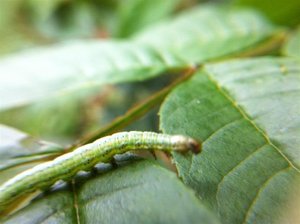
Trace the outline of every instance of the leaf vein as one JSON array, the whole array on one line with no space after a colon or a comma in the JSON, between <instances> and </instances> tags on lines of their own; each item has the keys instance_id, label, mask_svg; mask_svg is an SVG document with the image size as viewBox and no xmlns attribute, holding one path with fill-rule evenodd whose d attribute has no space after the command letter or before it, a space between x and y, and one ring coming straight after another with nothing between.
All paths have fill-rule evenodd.
<instances>
[{"instance_id":1,"label":"leaf vein","mask_svg":"<svg viewBox=\"0 0 300 224\"><path fill-rule=\"evenodd\" d=\"M254 121L250 119L250 118L242 108L238 106L237 102L235 102L235 100L223 90L222 86L215 80L207 73L206 74L207 76L210 81L215 84L221 94L232 103L233 107L237 109L243 117L245 120L249 121L252 126L260 133L262 134L262 135L271 146L286 160L290 166L294 168L296 171L300 173L300 171L285 154L274 144L272 142L269 137L265 131L258 127Z\"/></svg>"},{"instance_id":2,"label":"leaf vein","mask_svg":"<svg viewBox=\"0 0 300 224\"><path fill-rule=\"evenodd\" d=\"M261 146L257 148L243 159L231 169L224 175L219 183L218 182L216 196L217 202L218 200L217 196L221 188L222 187L220 187L225 180L226 177L232 173L243 164L246 160L250 158L256 153L263 149L263 148L269 144L266 143Z\"/></svg>"},{"instance_id":3,"label":"leaf vein","mask_svg":"<svg viewBox=\"0 0 300 224\"><path fill-rule=\"evenodd\" d=\"M76 218L76 222L79 224L80 224L79 206L78 205L78 198L75 186L75 181L73 178L71 183L72 185L73 201L74 201L73 206L73 207L75 210Z\"/></svg>"},{"instance_id":4,"label":"leaf vein","mask_svg":"<svg viewBox=\"0 0 300 224\"><path fill-rule=\"evenodd\" d=\"M261 186L257 192L246 212L244 219L242 223L245 224L248 218L249 218L250 212L253 207L256 203L256 202L258 199L263 189L265 189L272 179L280 173L287 171L291 168L291 166L287 166L289 167L286 167L276 172L269 177Z\"/></svg>"},{"instance_id":5,"label":"leaf vein","mask_svg":"<svg viewBox=\"0 0 300 224\"><path fill-rule=\"evenodd\" d=\"M213 133L206 138L203 142L204 143L206 142L214 136L219 132L230 125L232 125L234 123L238 122L244 118L240 117L238 118L233 120L228 123L225 124L219 128L214 131L213 132Z\"/></svg>"}]
</instances>

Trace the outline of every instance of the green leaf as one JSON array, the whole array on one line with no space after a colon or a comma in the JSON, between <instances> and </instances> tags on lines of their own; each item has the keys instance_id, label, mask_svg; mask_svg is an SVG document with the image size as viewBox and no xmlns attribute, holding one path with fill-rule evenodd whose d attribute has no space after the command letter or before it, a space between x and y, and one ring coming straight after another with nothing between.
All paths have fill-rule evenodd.
<instances>
[{"instance_id":1,"label":"green leaf","mask_svg":"<svg viewBox=\"0 0 300 224\"><path fill-rule=\"evenodd\" d=\"M5 223L15 223L22 222L22 224L47 222L56 223L72 223L76 222L85 223L204 223L217 223L217 222L191 191L179 181L175 174L168 171L150 162L144 161L133 163L122 168L97 176L76 184L69 190L57 190L35 201L24 209L11 216Z\"/></svg>"},{"instance_id":2,"label":"green leaf","mask_svg":"<svg viewBox=\"0 0 300 224\"><path fill-rule=\"evenodd\" d=\"M53 96L60 96L67 93L72 94L80 89L103 84L145 80L170 70L189 67L194 62L199 63L205 60L218 58L223 56L245 51L250 45L253 49L258 44L277 34L277 30L255 13L251 11L227 11L221 8L211 7L204 7L187 13L173 22L169 22L157 28L150 29L136 38L137 42L97 41L83 41L71 42L24 52L4 58L0 62L0 80L2 84L0 94L1 99L0 110L31 103L35 101Z\"/></svg>"},{"instance_id":3,"label":"green leaf","mask_svg":"<svg viewBox=\"0 0 300 224\"><path fill-rule=\"evenodd\" d=\"M24 133L10 127L4 125L0 125L0 139L1 137L0 146L0 172L1 170L0 179L1 184L6 180L11 177L15 174L24 169L24 166L16 170L8 169L13 167L28 163L32 163L45 157L50 156L56 155L62 152L63 148L55 144L37 139Z\"/></svg>"},{"instance_id":4,"label":"green leaf","mask_svg":"<svg viewBox=\"0 0 300 224\"><path fill-rule=\"evenodd\" d=\"M223 223L274 223L290 208L287 202L293 191L293 182L299 178L300 156L299 143L300 129L300 66L299 61L286 58L265 58L238 60L216 64L207 65L190 80L176 89L164 103L161 109L161 127L164 132L175 134L186 134L203 141L203 152L195 156L186 156L174 154L177 167L184 182L196 190L205 203L215 210L219 215Z\"/></svg>"},{"instance_id":5,"label":"green leaf","mask_svg":"<svg viewBox=\"0 0 300 224\"><path fill-rule=\"evenodd\" d=\"M234 0L233 2L237 5L252 7L262 12L263 13L272 21L279 24L284 25L294 26L299 24L300 22L299 10L300 8L300 1L296 0L277 1L267 0Z\"/></svg>"},{"instance_id":6,"label":"green leaf","mask_svg":"<svg viewBox=\"0 0 300 224\"><path fill-rule=\"evenodd\" d=\"M139 81L156 76L170 68L174 69L188 65L169 53L165 53L137 44L122 42L96 41L78 41L62 45L60 45L29 51L5 58L0 61L0 77L1 85L0 96L1 100L0 109L5 109L30 103L43 98L48 98L54 95L62 95L68 93L73 93L83 88L90 88L96 85L102 85L112 83Z\"/></svg>"},{"instance_id":7,"label":"green leaf","mask_svg":"<svg viewBox=\"0 0 300 224\"><path fill-rule=\"evenodd\" d=\"M173 12L180 1L178 0L163 0L165 1L157 0L125 0L120 2L118 6L118 16L119 26L117 36L122 37L126 37L145 27L150 25L165 18Z\"/></svg>"},{"instance_id":8,"label":"green leaf","mask_svg":"<svg viewBox=\"0 0 300 224\"><path fill-rule=\"evenodd\" d=\"M184 13L176 18L149 28L136 35L134 39L139 42L147 44L174 54L190 62L200 63L207 60L231 55L240 52L244 52L249 46L253 50L256 46L267 40L280 31L274 27L259 14L257 12L249 10L234 10L224 7L218 7L210 5L202 5Z\"/></svg>"},{"instance_id":9,"label":"green leaf","mask_svg":"<svg viewBox=\"0 0 300 224\"><path fill-rule=\"evenodd\" d=\"M300 26L295 32L294 34L293 32L285 45L283 50L285 54L286 55L294 57L300 58Z\"/></svg>"}]
</instances>

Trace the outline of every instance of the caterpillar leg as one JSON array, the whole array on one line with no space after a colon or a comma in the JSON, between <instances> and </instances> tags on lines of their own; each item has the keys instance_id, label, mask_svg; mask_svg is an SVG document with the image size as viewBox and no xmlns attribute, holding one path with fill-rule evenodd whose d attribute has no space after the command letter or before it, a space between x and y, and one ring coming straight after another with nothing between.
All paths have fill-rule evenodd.
<instances>
[{"instance_id":1,"label":"caterpillar leg","mask_svg":"<svg viewBox=\"0 0 300 224\"><path fill-rule=\"evenodd\" d=\"M118 166L118 165L115 158L114 157L110 160L110 164L111 164L113 168L117 168Z\"/></svg>"},{"instance_id":2,"label":"caterpillar leg","mask_svg":"<svg viewBox=\"0 0 300 224\"><path fill-rule=\"evenodd\" d=\"M155 152L155 150L151 150L149 151L151 155L152 155L155 160L157 160L157 156Z\"/></svg>"}]
</instances>

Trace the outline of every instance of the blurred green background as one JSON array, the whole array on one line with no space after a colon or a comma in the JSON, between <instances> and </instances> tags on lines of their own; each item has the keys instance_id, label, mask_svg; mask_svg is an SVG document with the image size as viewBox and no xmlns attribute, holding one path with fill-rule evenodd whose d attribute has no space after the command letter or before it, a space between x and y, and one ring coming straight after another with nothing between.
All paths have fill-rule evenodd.
<instances>
[{"instance_id":1,"label":"blurred green background","mask_svg":"<svg viewBox=\"0 0 300 224\"><path fill-rule=\"evenodd\" d=\"M294 0L281 1L277 0L241 0L223 1L219 0L211 1L180 0L76 0L0 0L0 57L40 46L49 46L53 44L76 39L125 39L145 28L201 3L222 4L234 7L251 7L268 17L273 23L288 27L292 29L300 23L300 0ZM10 109L0 113L0 122L16 127L31 134L48 139L68 142L109 122L117 116L126 112L130 107L168 84L174 77L165 76L148 81L132 84L112 85L99 89L95 88L79 92L77 97L63 97L50 101L37 103L33 105ZM142 130L158 130L157 111L156 109L141 121L127 128Z\"/></svg>"}]
</instances>

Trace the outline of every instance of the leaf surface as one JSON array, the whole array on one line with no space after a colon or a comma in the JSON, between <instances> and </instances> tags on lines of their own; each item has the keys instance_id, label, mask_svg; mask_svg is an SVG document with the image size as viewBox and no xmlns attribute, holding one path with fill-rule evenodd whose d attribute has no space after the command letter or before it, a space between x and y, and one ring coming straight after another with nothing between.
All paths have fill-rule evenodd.
<instances>
[{"instance_id":1,"label":"leaf surface","mask_svg":"<svg viewBox=\"0 0 300 224\"><path fill-rule=\"evenodd\" d=\"M203 200L218 213L223 223L275 223L284 213L290 209L287 202L293 191L295 179L299 179L300 157L299 143L300 129L300 93L300 63L296 60L285 58L258 58L256 59L239 60L207 65L190 80L176 89L165 102L161 109L161 127L164 132L172 134L185 134L201 140L203 144L203 152L196 156L185 156L174 154L177 167L184 182L196 190Z\"/></svg>"},{"instance_id":2,"label":"leaf surface","mask_svg":"<svg viewBox=\"0 0 300 224\"><path fill-rule=\"evenodd\" d=\"M0 80L1 84L0 95L1 99L0 110L30 104L36 101L66 94L73 94L83 88L108 84L124 82L140 81L160 75L167 71L187 68L194 64L247 51L248 48L255 49L257 45L268 42L280 32L256 13L252 11L243 10L239 11L232 11L217 7L207 6L187 12L176 19L166 22L158 27L151 27L138 35L130 41L109 41L91 40L68 42L24 52L0 59Z\"/></svg>"},{"instance_id":3,"label":"leaf surface","mask_svg":"<svg viewBox=\"0 0 300 224\"><path fill-rule=\"evenodd\" d=\"M200 63L209 60L232 55L245 51L250 47L253 49L258 45L267 40L278 32L278 28L274 27L257 12L249 10L235 10L224 7L218 7L211 5L201 5L201 6L185 12L173 19L149 28L141 32L134 37L136 41L147 44L174 54L189 62Z\"/></svg>"},{"instance_id":4,"label":"leaf surface","mask_svg":"<svg viewBox=\"0 0 300 224\"><path fill-rule=\"evenodd\" d=\"M163 72L170 67L174 69L183 66L183 62L168 53L162 53L156 50L137 44L122 42L90 41L78 41L62 45L60 45L29 51L5 58L0 61L0 78L2 87L0 91L1 100L0 109L27 104L39 99L56 95L62 95L86 87L91 87L97 85L122 82L139 81L155 76Z\"/></svg>"},{"instance_id":5,"label":"leaf surface","mask_svg":"<svg viewBox=\"0 0 300 224\"><path fill-rule=\"evenodd\" d=\"M85 223L204 223L202 224L218 223L215 219L188 188L183 185L174 174L148 161L134 162L122 168L114 170L99 176L94 177L82 183L78 183L69 190L58 190L34 202L8 219L5 223L16 223L20 221L25 224L48 222L59 223L72 223L76 222Z\"/></svg>"}]
</instances>

